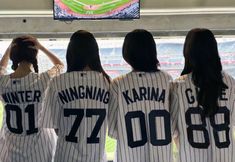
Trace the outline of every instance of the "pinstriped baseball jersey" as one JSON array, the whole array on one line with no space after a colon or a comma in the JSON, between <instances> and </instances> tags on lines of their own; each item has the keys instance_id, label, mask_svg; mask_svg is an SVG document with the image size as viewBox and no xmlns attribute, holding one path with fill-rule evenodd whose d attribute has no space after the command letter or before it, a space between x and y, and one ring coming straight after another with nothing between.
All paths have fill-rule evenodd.
<instances>
[{"instance_id":1,"label":"pinstriped baseball jersey","mask_svg":"<svg viewBox=\"0 0 235 162\"><path fill-rule=\"evenodd\" d=\"M108 82L101 73L93 71L84 71L82 72L71 72L60 75L52 80L45 103L45 114L43 122L44 127L58 129L58 137L55 158L55 162L105 162L106 158L104 152L105 141L107 122L106 117L109 99L109 84Z\"/></svg>"},{"instance_id":2,"label":"pinstriped baseball jersey","mask_svg":"<svg viewBox=\"0 0 235 162\"><path fill-rule=\"evenodd\" d=\"M162 71L152 73L138 72L131 72L123 76L117 78L112 82L110 90L110 102L108 118L108 125L109 135L117 140L117 149L116 162L172 162L171 135L171 131L169 107L169 95L171 76Z\"/></svg>"},{"instance_id":3,"label":"pinstriped baseball jersey","mask_svg":"<svg viewBox=\"0 0 235 162\"><path fill-rule=\"evenodd\" d=\"M51 78L55 75L57 71L57 66L48 71L39 75L35 73L30 73L26 76L21 78L13 79L8 75L4 75L0 76L0 92L2 100L4 104L4 108L5 110L4 115L3 128L1 131L1 138L4 140L1 140L2 146L0 150L0 159L4 162L51 162L52 160L55 149L55 139L56 141L54 130L50 129L45 129L41 128L42 110L42 102L49 82Z\"/></svg>"},{"instance_id":4,"label":"pinstriped baseball jersey","mask_svg":"<svg viewBox=\"0 0 235 162\"><path fill-rule=\"evenodd\" d=\"M228 89L224 89L218 99L218 103L219 107L218 112L214 115L210 117L204 117L203 112L202 106L198 105L196 94L198 90L192 82L192 75L190 74L181 77L175 81L172 92L171 103L172 127L175 133L179 140L179 161L182 162L235 162L235 144L234 140L233 131L235 116L235 81L232 77L225 73L223 73L223 79L224 83L228 86Z\"/></svg>"}]
</instances>

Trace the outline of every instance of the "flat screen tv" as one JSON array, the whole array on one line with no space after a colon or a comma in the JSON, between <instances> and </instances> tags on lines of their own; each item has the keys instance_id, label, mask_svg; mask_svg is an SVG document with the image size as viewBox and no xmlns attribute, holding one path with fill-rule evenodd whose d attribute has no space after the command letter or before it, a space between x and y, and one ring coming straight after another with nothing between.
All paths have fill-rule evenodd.
<instances>
[{"instance_id":1,"label":"flat screen tv","mask_svg":"<svg viewBox=\"0 0 235 162\"><path fill-rule=\"evenodd\" d=\"M138 19L140 16L140 0L54 0L54 19L59 20L66 20L85 19Z\"/></svg>"}]
</instances>

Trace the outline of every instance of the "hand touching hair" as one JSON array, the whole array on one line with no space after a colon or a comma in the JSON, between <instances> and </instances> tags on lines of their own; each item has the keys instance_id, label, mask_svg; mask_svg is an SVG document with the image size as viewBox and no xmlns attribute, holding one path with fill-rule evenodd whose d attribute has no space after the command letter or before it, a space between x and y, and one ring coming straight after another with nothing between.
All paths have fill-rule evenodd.
<instances>
[{"instance_id":1,"label":"hand touching hair","mask_svg":"<svg viewBox=\"0 0 235 162\"><path fill-rule=\"evenodd\" d=\"M11 46L10 54L10 58L12 61L13 62L12 69L15 70L18 68L19 63L24 61L32 64L36 73L38 73L38 63L37 59L38 49L40 48L40 44L37 40L37 39L31 36L21 36L23 37L18 37L14 39L13 40Z\"/></svg>"}]
</instances>

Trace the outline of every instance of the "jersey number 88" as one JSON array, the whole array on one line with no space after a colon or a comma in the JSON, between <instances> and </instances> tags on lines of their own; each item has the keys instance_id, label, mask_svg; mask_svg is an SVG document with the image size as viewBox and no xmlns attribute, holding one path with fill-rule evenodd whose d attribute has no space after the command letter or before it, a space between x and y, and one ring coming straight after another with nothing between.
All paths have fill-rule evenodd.
<instances>
[{"instance_id":1,"label":"jersey number 88","mask_svg":"<svg viewBox=\"0 0 235 162\"><path fill-rule=\"evenodd\" d=\"M207 126L205 117L203 111L203 109L199 107L190 107L185 114L186 122L187 126L188 124L187 131L188 140L191 146L195 148L202 148L206 149L209 147L210 143L208 130L206 128ZM229 132L230 128L229 129L230 121L230 113L229 109L225 106L223 107L219 107L218 112L214 115L209 117L210 123L213 129L213 134L215 142L215 145L219 148L227 148L230 144ZM198 131L202 132L204 138L203 142L196 142L195 143L193 131ZM201 120L201 124L194 124L192 121L192 115L199 115ZM218 114L222 114L223 115L224 123L217 124L216 121L216 117L214 117ZM220 131L225 133L225 141L221 142L219 136Z\"/></svg>"}]
</instances>

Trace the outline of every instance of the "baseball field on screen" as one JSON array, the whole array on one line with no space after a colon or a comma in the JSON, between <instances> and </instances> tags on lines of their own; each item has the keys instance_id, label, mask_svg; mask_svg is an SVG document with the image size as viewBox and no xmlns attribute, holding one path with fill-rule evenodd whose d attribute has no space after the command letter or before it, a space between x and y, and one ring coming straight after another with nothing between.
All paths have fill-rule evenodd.
<instances>
[{"instance_id":1,"label":"baseball field on screen","mask_svg":"<svg viewBox=\"0 0 235 162\"><path fill-rule=\"evenodd\" d=\"M68 7L74 12L82 15L86 15L90 14L93 15L105 14L109 14L115 10L123 6L124 6L134 0L61 0L62 3Z\"/></svg>"}]
</instances>

